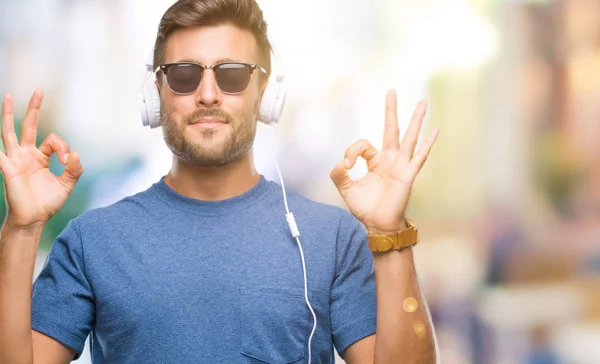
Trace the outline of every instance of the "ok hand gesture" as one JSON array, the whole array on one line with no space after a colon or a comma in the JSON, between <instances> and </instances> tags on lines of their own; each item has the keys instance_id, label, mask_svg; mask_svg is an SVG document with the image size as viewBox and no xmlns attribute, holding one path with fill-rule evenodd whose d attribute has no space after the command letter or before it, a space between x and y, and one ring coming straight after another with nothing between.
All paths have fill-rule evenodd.
<instances>
[{"instance_id":1,"label":"ok hand gesture","mask_svg":"<svg viewBox=\"0 0 600 364\"><path fill-rule=\"evenodd\" d=\"M31 98L22 127L21 140L17 140L14 128L13 97L8 94L4 96L2 107L2 140L7 154L0 151L0 169L4 176L5 193L8 210L6 223L18 228L27 228L37 225L42 225L54 215L63 205L83 172L78 153L70 150L68 144L57 135L51 134L36 148L36 140L38 120L43 98L43 92L38 88ZM58 177L49 170L50 158L53 153L57 153L59 161L66 166L64 172Z\"/></svg>"},{"instance_id":2,"label":"ok hand gesture","mask_svg":"<svg viewBox=\"0 0 600 364\"><path fill-rule=\"evenodd\" d=\"M331 172L330 176L353 215L362 222L370 233L392 234L405 228L405 212L414 180L424 164L439 133L437 129L433 131L416 153L414 153L419 133L426 110L426 104L423 100L417 105L406 133L400 144L397 114L397 104L395 91L391 90L386 95L385 125L382 148L380 152L366 140L358 140L345 151L345 158L337 163ZM357 180L352 180L348 175L348 170L354 166L359 156L367 160L368 174Z\"/></svg>"}]
</instances>

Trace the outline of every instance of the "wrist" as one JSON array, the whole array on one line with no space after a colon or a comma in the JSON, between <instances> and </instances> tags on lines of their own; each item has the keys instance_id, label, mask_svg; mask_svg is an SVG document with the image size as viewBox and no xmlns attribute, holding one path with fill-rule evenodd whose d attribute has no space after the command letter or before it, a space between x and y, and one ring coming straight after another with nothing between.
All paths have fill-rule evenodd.
<instances>
[{"instance_id":1,"label":"wrist","mask_svg":"<svg viewBox=\"0 0 600 364\"><path fill-rule=\"evenodd\" d=\"M384 228L375 226L365 226L368 235L392 235L400 231L407 229L409 226L407 223L406 219L403 219L403 220L399 222L396 228L390 227L392 228L388 227Z\"/></svg>"},{"instance_id":2,"label":"wrist","mask_svg":"<svg viewBox=\"0 0 600 364\"><path fill-rule=\"evenodd\" d=\"M391 250L402 250L410 246L416 245L419 241L419 236L417 228L412 223L407 220L404 220L403 225L398 225L395 231L389 231L394 229L392 228L381 229L380 227L375 228L371 227L368 231L367 240L370 250L375 253L387 252Z\"/></svg>"},{"instance_id":3,"label":"wrist","mask_svg":"<svg viewBox=\"0 0 600 364\"><path fill-rule=\"evenodd\" d=\"M41 236L46 223L44 222L36 222L29 224L25 225L15 224L8 216L2 227L2 235L11 234L27 237L34 236Z\"/></svg>"}]
</instances>

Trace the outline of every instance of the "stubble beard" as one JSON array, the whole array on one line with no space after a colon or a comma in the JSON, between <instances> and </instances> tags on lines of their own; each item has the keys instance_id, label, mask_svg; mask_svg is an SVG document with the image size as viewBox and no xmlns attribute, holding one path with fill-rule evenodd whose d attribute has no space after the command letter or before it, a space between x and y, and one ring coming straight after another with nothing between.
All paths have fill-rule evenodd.
<instances>
[{"instance_id":1,"label":"stubble beard","mask_svg":"<svg viewBox=\"0 0 600 364\"><path fill-rule=\"evenodd\" d=\"M181 124L172 119L172 112L166 108L161 107L161 117L163 129L163 137L170 150L179 158L188 163L200 166L223 166L238 160L247 154L252 147L256 133L256 120L258 108L256 103L251 109L244 113L238 121L220 108L198 109L191 113L184 115ZM195 130L192 134L189 129L194 128L190 123L202 117L214 117L224 120L227 124L214 129L206 129L199 133Z\"/></svg>"}]
</instances>

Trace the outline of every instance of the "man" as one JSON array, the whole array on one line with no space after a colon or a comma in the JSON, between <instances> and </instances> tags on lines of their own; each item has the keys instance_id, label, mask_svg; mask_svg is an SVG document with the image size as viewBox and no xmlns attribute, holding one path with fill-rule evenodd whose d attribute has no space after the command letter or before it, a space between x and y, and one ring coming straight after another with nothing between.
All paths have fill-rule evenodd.
<instances>
[{"instance_id":1,"label":"man","mask_svg":"<svg viewBox=\"0 0 600 364\"><path fill-rule=\"evenodd\" d=\"M2 139L7 153L0 154L0 167L5 177L6 200L9 208L0 237L0 363L67 363L79 356L90 332L93 363L332 363L334 346L348 363L432 363L436 361L435 339L427 308L416 278L411 247L381 244L402 232L413 232L404 215L411 187L436 138L435 130L416 154L414 150L426 104L420 103L400 144L394 91L387 93L385 131L381 152L362 139L348 148L342 161L334 166L330 176L353 214L288 193L287 199L300 231L307 276L308 296L304 297L304 282L300 251L286 224L283 199L279 186L266 180L253 168L252 149L259 107L270 70L270 47L262 14L254 0L180 0L167 10L160 23L154 54L165 142L174 154L171 171L149 189L104 208L91 210L72 220L56 240L43 270L31 290L35 254L44 225L62 206L83 172L78 153L56 135L51 135L37 148L35 144L38 117L43 97L41 90L34 91L25 118L20 142L14 133L12 97L5 94L2 110ZM360 156L368 160L369 174L353 182L347 172ZM66 167L62 176L54 176L47 167L53 152ZM313 335L312 309L318 321Z\"/></svg>"}]
</instances>

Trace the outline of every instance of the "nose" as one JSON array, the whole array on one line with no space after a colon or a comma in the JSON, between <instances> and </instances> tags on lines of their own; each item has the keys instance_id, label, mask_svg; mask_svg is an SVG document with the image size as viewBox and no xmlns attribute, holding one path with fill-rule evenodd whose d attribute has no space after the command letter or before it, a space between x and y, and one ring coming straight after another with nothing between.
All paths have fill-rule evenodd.
<instances>
[{"instance_id":1,"label":"nose","mask_svg":"<svg viewBox=\"0 0 600 364\"><path fill-rule=\"evenodd\" d=\"M207 107L207 108L211 107L220 106L222 99L222 94L219 88L216 80L214 71L211 69L205 69L203 72L201 81L199 86L196 92L196 101L199 106Z\"/></svg>"}]
</instances>

